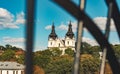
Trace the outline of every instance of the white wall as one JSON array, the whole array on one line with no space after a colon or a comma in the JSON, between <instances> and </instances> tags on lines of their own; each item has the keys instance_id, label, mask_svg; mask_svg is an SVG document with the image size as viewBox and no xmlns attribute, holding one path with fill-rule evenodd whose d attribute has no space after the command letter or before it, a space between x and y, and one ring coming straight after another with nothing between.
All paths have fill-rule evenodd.
<instances>
[{"instance_id":1,"label":"white wall","mask_svg":"<svg viewBox=\"0 0 120 74\"><path fill-rule=\"evenodd\" d=\"M49 39L48 42L48 47L64 47L64 42L63 44L62 40L58 39L54 40L53 39Z\"/></svg>"},{"instance_id":2,"label":"white wall","mask_svg":"<svg viewBox=\"0 0 120 74\"><path fill-rule=\"evenodd\" d=\"M66 37L65 40L65 46L69 47L70 46L75 47L75 39L74 38L72 39L68 37Z\"/></svg>"},{"instance_id":3,"label":"white wall","mask_svg":"<svg viewBox=\"0 0 120 74\"><path fill-rule=\"evenodd\" d=\"M8 71L8 74L13 74L13 71L15 71L15 73L14 74L22 74L22 71L24 70L6 70L2 70L2 73L0 73L1 74L7 74L7 71Z\"/></svg>"},{"instance_id":4,"label":"white wall","mask_svg":"<svg viewBox=\"0 0 120 74\"><path fill-rule=\"evenodd\" d=\"M71 50L75 50L75 38L72 39L68 37L65 38L65 43L60 39L58 39L58 38L54 40L50 38L48 41L48 48L57 47L59 47L60 50L62 50L62 56L65 52L65 49L69 47L73 49ZM69 43L68 44L68 42L69 42ZM51 45L51 43L52 43L52 44Z\"/></svg>"}]
</instances>

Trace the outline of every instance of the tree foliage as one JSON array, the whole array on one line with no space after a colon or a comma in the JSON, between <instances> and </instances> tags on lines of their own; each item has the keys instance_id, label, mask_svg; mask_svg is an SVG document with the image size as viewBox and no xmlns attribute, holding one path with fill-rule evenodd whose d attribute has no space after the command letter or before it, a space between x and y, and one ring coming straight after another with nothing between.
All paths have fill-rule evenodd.
<instances>
[{"instance_id":1,"label":"tree foliage","mask_svg":"<svg viewBox=\"0 0 120 74\"><path fill-rule=\"evenodd\" d=\"M100 60L96 58L95 58L91 55L87 54L83 54L82 56L81 54L81 59L80 64L81 62L80 67L80 73L83 74L95 74L95 71L96 73L99 69L100 64Z\"/></svg>"},{"instance_id":2,"label":"tree foliage","mask_svg":"<svg viewBox=\"0 0 120 74\"><path fill-rule=\"evenodd\" d=\"M37 65L43 68L45 68L48 63L50 62L51 58L48 56L40 55L35 56L33 57L33 61L34 65Z\"/></svg>"},{"instance_id":3,"label":"tree foliage","mask_svg":"<svg viewBox=\"0 0 120 74\"><path fill-rule=\"evenodd\" d=\"M25 64L25 58L24 54L20 55L18 56L20 57L16 58L16 60L17 62L21 64Z\"/></svg>"},{"instance_id":4,"label":"tree foliage","mask_svg":"<svg viewBox=\"0 0 120 74\"><path fill-rule=\"evenodd\" d=\"M38 66L36 65L33 66L33 72L34 70L33 74L45 74L44 70Z\"/></svg>"},{"instance_id":5,"label":"tree foliage","mask_svg":"<svg viewBox=\"0 0 120 74\"><path fill-rule=\"evenodd\" d=\"M113 46L115 54L118 59L120 59L120 45L117 45Z\"/></svg>"},{"instance_id":6,"label":"tree foliage","mask_svg":"<svg viewBox=\"0 0 120 74\"><path fill-rule=\"evenodd\" d=\"M66 49L65 50L65 54L69 55L70 56L74 56L74 50L70 49L72 48L68 48Z\"/></svg>"},{"instance_id":7,"label":"tree foliage","mask_svg":"<svg viewBox=\"0 0 120 74\"><path fill-rule=\"evenodd\" d=\"M13 50L9 49L5 51L4 52L0 57L0 60L5 61L9 61L9 60L14 58L15 52Z\"/></svg>"},{"instance_id":8,"label":"tree foliage","mask_svg":"<svg viewBox=\"0 0 120 74\"><path fill-rule=\"evenodd\" d=\"M72 68L73 60L71 60L71 57L61 56L61 57L56 58L58 59L54 59L46 66L45 71L46 74L71 74L72 72Z\"/></svg>"},{"instance_id":9,"label":"tree foliage","mask_svg":"<svg viewBox=\"0 0 120 74\"><path fill-rule=\"evenodd\" d=\"M52 52L52 56L55 57L57 57L61 55L62 53L62 49L61 51L60 49L56 47L49 50Z\"/></svg>"},{"instance_id":10,"label":"tree foliage","mask_svg":"<svg viewBox=\"0 0 120 74\"><path fill-rule=\"evenodd\" d=\"M73 58L74 52L72 49L68 48L65 51L65 55L61 55L62 53L62 51L58 48L51 48L53 49L48 49L40 51L34 52L33 53L33 64L37 66L37 67L33 68L37 71L34 71L34 74L39 74L40 72L40 68L43 69L43 73L48 74L71 74L73 69L73 64L74 56ZM94 74L98 72L100 64L99 53L101 50L102 49L98 46L92 46L86 43L83 43L82 46L80 62L80 74ZM19 63L24 64L24 60L25 60L24 54L19 55L19 57L15 57L16 54L15 54L19 49L19 48L11 46L12 45L7 45L5 46L0 46L0 50L4 51L0 56L0 61L10 61L12 59L16 59L14 60L18 62ZM116 57L119 59L120 57L120 45L115 45L113 46L112 46L115 52Z\"/></svg>"}]
</instances>

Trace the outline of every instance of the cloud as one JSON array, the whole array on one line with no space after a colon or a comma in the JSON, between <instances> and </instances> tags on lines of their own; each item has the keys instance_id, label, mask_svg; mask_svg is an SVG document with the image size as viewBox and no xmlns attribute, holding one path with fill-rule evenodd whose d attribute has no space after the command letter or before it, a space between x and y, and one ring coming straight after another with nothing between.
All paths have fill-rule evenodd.
<instances>
[{"instance_id":1,"label":"cloud","mask_svg":"<svg viewBox=\"0 0 120 74\"><path fill-rule=\"evenodd\" d=\"M48 25L44 28L47 30L51 30L52 28L52 26L50 25Z\"/></svg>"},{"instance_id":2,"label":"cloud","mask_svg":"<svg viewBox=\"0 0 120 74\"><path fill-rule=\"evenodd\" d=\"M63 30L67 31L68 30L69 22L66 23L68 24L64 24L62 23L57 27L59 30ZM73 32L76 32L77 26L77 22L75 21L70 23L72 24L72 28Z\"/></svg>"},{"instance_id":3,"label":"cloud","mask_svg":"<svg viewBox=\"0 0 120 74\"><path fill-rule=\"evenodd\" d=\"M17 38L7 37L3 37L3 42L8 43L21 43L25 42L25 39L23 38Z\"/></svg>"},{"instance_id":4,"label":"cloud","mask_svg":"<svg viewBox=\"0 0 120 74\"><path fill-rule=\"evenodd\" d=\"M85 42L93 46L99 45L98 44L96 41L86 37L83 37L82 40L82 42Z\"/></svg>"},{"instance_id":5,"label":"cloud","mask_svg":"<svg viewBox=\"0 0 120 74\"><path fill-rule=\"evenodd\" d=\"M21 49L25 50L25 46L23 45L13 44L11 45L19 48L23 48Z\"/></svg>"},{"instance_id":6,"label":"cloud","mask_svg":"<svg viewBox=\"0 0 120 74\"><path fill-rule=\"evenodd\" d=\"M107 18L105 17L97 17L93 19L93 20L98 26L101 30L105 30L106 26L106 24ZM111 19L111 26L110 24L111 31L115 31L116 30L114 24L115 26L113 19Z\"/></svg>"},{"instance_id":7,"label":"cloud","mask_svg":"<svg viewBox=\"0 0 120 74\"><path fill-rule=\"evenodd\" d=\"M61 30L68 31L69 22L66 23L68 24L61 23L60 25L56 26L57 31L58 30ZM72 29L74 33L77 31L77 21L73 21L72 23L71 21L72 27ZM46 30L50 30L51 29L51 25L49 25L45 27ZM84 30L86 30L85 27Z\"/></svg>"},{"instance_id":8,"label":"cloud","mask_svg":"<svg viewBox=\"0 0 120 74\"><path fill-rule=\"evenodd\" d=\"M61 30L68 30L68 26L62 23L62 24L58 26L58 29Z\"/></svg>"},{"instance_id":9,"label":"cloud","mask_svg":"<svg viewBox=\"0 0 120 74\"><path fill-rule=\"evenodd\" d=\"M22 12L17 14L16 16L11 13L6 9L2 8L0 8L0 29L8 28L17 29L20 27L17 25L21 24L25 24L24 13Z\"/></svg>"},{"instance_id":10,"label":"cloud","mask_svg":"<svg viewBox=\"0 0 120 74\"><path fill-rule=\"evenodd\" d=\"M25 24L25 17L24 19L25 14L23 12L19 12L21 13L17 14L16 19L16 24Z\"/></svg>"},{"instance_id":11,"label":"cloud","mask_svg":"<svg viewBox=\"0 0 120 74\"><path fill-rule=\"evenodd\" d=\"M105 30L107 18L105 17L95 17L93 20L101 30ZM67 31L68 29L69 22L66 23L68 24L61 23L60 25L56 26L57 30L63 30ZM78 25L77 21L73 21L72 23L71 21L72 27L72 29L74 33L77 31L77 23ZM116 31L114 24L114 22L112 18L111 21L111 27L110 25L111 31ZM51 25L49 25L45 27L46 30L50 30L51 29ZM87 31L87 29L85 28L82 30Z\"/></svg>"}]
</instances>

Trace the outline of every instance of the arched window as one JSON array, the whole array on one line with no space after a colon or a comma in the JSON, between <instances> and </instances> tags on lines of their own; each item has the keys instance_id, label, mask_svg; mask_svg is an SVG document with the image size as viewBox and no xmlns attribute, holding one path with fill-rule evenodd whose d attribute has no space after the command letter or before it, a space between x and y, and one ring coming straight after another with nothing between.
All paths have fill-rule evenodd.
<instances>
[{"instance_id":1,"label":"arched window","mask_svg":"<svg viewBox=\"0 0 120 74\"><path fill-rule=\"evenodd\" d=\"M69 46L69 41L67 43Z\"/></svg>"},{"instance_id":2,"label":"arched window","mask_svg":"<svg viewBox=\"0 0 120 74\"><path fill-rule=\"evenodd\" d=\"M60 48L60 44L59 42L59 46Z\"/></svg>"},{"instance_id":3,"label":"arched window","mask_svg":"<svg viewBox=\"0 0 120 74\"><path fill-rule=\"evenodd\" d=\"M51 44L52 46L52 41Z\"/></svg>"}]
</instances>

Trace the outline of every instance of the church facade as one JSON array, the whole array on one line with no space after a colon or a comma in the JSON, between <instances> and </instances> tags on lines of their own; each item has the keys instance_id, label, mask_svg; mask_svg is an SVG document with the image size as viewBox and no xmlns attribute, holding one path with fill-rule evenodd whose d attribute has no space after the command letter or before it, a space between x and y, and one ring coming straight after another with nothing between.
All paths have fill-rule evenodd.
<instances>
[{"instance_id":1,"label":"church facade","mask_svg":"<svg viewBox=\"0 0 120 74\"><path fill-rule=\"evenodd\" d=\"M55 27L53 23L52 28L50 35L49 33L48 42L48 49L54 48L57 47L64 52L61 54L64 54L65 50L65 49L70 48L73 50L75 50L75 38L74 34L72 30L72 25L70 21L69 25L68 30L66 34L64 39L62 39L58 38L58 37L55 31Z\"/></svg>"}]
</instances>

